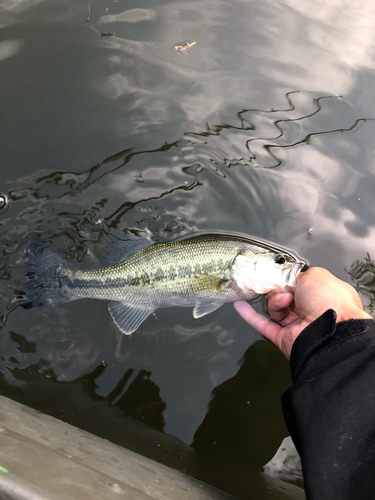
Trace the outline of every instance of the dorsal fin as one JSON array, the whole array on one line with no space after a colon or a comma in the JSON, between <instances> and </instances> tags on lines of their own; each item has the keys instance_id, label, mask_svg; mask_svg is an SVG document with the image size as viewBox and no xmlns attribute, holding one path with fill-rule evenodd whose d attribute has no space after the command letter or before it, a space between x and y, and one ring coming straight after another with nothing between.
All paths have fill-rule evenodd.
<instances>
[{"instance_id":1,"label":"dorsal fin","mask_svg":"<svg viewBox=\"0 0 375 500\"><path fill-rule=\"evenodd\" d=\"M107 252L106 257L106 262L111 265L116 264L122 263L127 257L153 244L153 241L146 237L139 237L130 232L124 233L121 232L120 234L116 234L113 241L110 245Z\"/></svg>"}]
</instances>

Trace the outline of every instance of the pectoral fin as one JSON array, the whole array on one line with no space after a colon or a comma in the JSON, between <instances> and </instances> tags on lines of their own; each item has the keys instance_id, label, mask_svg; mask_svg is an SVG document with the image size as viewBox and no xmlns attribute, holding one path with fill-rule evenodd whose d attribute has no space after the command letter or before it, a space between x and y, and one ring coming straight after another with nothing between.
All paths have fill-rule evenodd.
<instances>
[{"instance_id":1,"label":"pectoral fin","mask_svg":"<svg viewBox=\"0 0 375 500\"><path fill-rule=\"evenodd\" d=\"M137 330L141 324L151 313L155 311L155 308L150 309L137 306L120 302L109 302L108 309L114 322L121 332L128 335Z\"/></svg>"},{"instance_id":2,"label":"pectoral fin","mask_svg":"<svg viewBox=\"0 0 375 500\"><path fill-rule=\"evenodd\" d=\"M196 305L193 310L193 317L197 319L211 313L212 312L216 310L224 304L222 303L218 303L214 302L216 303L201 303Z\"/></svg>"}]
</instances>

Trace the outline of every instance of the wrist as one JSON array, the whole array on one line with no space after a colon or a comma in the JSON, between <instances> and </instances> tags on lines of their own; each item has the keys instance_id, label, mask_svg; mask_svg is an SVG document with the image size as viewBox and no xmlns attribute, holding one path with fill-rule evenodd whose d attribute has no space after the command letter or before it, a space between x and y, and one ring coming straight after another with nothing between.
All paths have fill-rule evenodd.
<instances>
[{"instance_id":1,"label":"wrist","mask_svg":"<svg viewBox=\"0 0 375 500\"><path fill-rule=\"evenodd\" d=\"M372 319L372 317L367 313L363 310L358 308L353 310L336 311L337 316L336 323L338 323L344 321L359 319Z\"/></svg>"}]
</instances>

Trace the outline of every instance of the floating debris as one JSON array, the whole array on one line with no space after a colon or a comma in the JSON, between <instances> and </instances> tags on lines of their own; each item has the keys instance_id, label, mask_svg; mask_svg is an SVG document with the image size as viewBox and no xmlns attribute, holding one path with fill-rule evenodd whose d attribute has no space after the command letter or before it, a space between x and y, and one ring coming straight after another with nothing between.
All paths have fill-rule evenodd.
<instances>
[{"instance_id":1,"label":"floating debris","mask_svg":"<svg viewBox=\"0 0 375 500\"><path fill-rule=\"evenodd\" d=\"M109 483L109 488L115 492L120 494L125 492L124 489L122 489L120 485L116 483Z\"/></svg>"},{"instance_id":2,"label":"floating debris","mask_svg":"<svg viewBox=\"0 0 375 500\"><path fill-rule=\"evenodd\" d=\"M307 240L311 240L313 232L313 227L309 228L311 229L308 229L306 237Z\"/></svg>"},{"instance_id":3,"label":"floating debris","mask_svg":"<svg viewBox=\"0 0 375 500\"><path fill-rule=\"evenodd\" d=\"M103 32L102 31L101 36L114 36L115 34L116 33L108 32Z\"/></svg>"},{"instance_id":4,"label":"floating debris","mask_svg":"<svg viewBox=\"0 0 375 500\"><path fill-rule=\"evenodd\" d=\"M135 182L139 183L143 183L144 181L144 179L141 174L138 176L134 176L135 178Z\"/></svg>"},{"instance_id":5,"label":"floating debris","mask_svg":"<svg viewBox=\"0 0 375 500\"><path fill-rule=\"evenodd\" d=\"M187 52L189 50L194 46L196 45L196 42L192 42L192 43L187 42L185 46L183 46L175 45L174 48L179 53L183 53L187 55L188 55Z\"/></svg>"},{"instance_id":6,"label":"floating debris","mask_svg":"<svg viewBox=\"0 0 375 500\"><path fill-rule=\"evenodd\" d=\"M106 368L107 365L106 364L104 360L101 361L103 367Z\"/></svg>"},{"instance_id":7,"label":"floating debris","mask_svg":"<svg viewBox=\"0 0 375 500\"><path fill-rule=\"evenodd\" d=\"M88 13L86 21L87 20L88 23L90 20L91 8L89 3L88 8Z\"/></svg>"}]
</instances>

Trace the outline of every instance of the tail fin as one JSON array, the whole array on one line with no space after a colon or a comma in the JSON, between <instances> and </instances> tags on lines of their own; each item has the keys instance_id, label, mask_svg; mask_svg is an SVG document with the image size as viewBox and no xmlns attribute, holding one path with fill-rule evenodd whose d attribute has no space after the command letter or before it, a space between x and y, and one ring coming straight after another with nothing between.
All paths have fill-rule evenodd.
<instances>
[{"instance_id":1,"label":"tail fin","mask_svg":"<svg viewBox=\"0 0 375 500\"><path fill-rule=\"evenodd\" d=\"M25 303L23 305L24 308L40 307L52 305L58 303L68 302L75 299L67 296L66 292L70 279L67 273L74 270L73 266L56 252L38 239L34 237L31 241L23 256L23 261L27 280L23 289Z\"/></svg>"}]
</instances>

